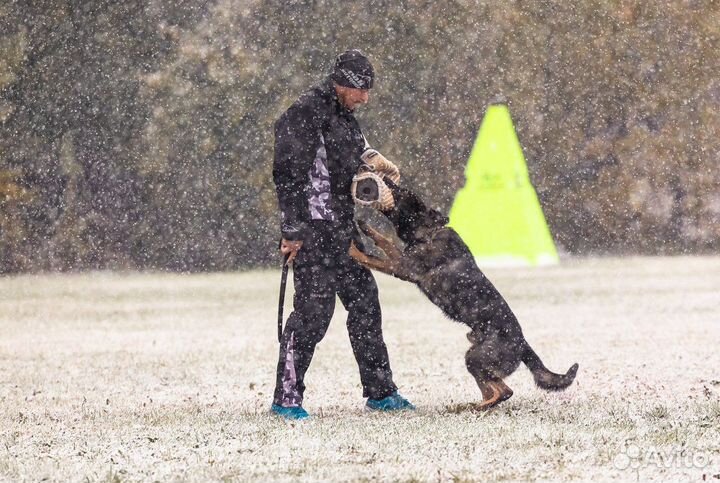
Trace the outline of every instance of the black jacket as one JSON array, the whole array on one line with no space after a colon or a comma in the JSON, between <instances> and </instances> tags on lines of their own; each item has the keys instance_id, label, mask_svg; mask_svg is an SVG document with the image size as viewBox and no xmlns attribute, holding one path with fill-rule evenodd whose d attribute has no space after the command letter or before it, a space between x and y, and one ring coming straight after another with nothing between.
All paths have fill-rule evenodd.
<instances>
[{"instance_id":1,"label":"black jacket","mask_svg":"<svg viewBox=\"0 0 720 483\"><path fill-rule=\"evenodd\" d=\"M287 240L300 240L305 239L311 220L335 221L349 228L352 223L354 206L350 191L352 180L361 163L360 157L367 143L353 114L339 103L331 80L328 78L302 95L275 123L275 145L273 175L282 217L281 235Z\"/></svg>"}]
</instances>

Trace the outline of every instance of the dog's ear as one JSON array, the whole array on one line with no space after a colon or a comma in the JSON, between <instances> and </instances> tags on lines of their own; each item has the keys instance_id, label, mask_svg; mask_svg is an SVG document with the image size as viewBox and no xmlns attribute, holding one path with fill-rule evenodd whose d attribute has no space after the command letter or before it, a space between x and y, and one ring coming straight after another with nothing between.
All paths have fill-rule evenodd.
<instances>
[{"instance_id":1,"label":"dog's ear","mask_svg":"<svg viewBox=\"0 0 720 483\"><path fill-rule=\"evenodd\" d=\"M438 211L434 209L430 209L430 213L432 221L439 226L446 226L449 222L449 218L443 215Z\"/></svg>"},{"instance_id":2,"label":"dog's ear","mask_svg":"<svg viewBox=\"0 0 720 483\"><path fill-rule=\"evenodd\" d=\"M466 334L467 339L474 345L482 343L486 338L482 333L474 332L476 331L472 330Z\"/></svg>"}]
</instances>

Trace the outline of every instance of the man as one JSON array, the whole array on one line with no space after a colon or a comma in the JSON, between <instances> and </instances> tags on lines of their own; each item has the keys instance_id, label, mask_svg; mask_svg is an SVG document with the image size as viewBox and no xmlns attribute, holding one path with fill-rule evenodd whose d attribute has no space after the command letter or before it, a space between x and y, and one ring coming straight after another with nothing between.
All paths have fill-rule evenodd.
<instances>
[{"instance_id":1,"label":"man","mask_svg":"<svg viewBox=\"0 0 720 483\"><path fill-rule=\"evenodd\" d=\"M282 216L281 251L293 265L295 291L293 311L289 317L281 339L272 412L288 419L303 419L309 416L302 406L305 387L303 380L317 344L325 334L334 311L336 293L348 312L347 326L354 355L358 365L367 407L376 410L414 409L413 405L397 393L381 328L381 314L376 283L370 271L350 258L347 251L356 232L353 220L354 206L351 190L352 179L362 164L361 156L367 145L354 114L355 109L369 100L369 90L373 85L374 71L368 59L359 50L348 50L337 57L332 73L322 82L304 94L276 121L273 175Z\"/></svg>"}]
</instances>

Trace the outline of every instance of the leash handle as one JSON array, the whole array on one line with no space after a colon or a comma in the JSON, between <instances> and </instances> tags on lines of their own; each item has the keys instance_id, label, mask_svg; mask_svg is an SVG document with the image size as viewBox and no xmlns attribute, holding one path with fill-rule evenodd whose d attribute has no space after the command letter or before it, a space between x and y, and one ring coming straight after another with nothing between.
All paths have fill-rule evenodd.
<instances>
[{"instance_id":1,"label":"leash handle","mask_svg":"<svg viewBox=\"0 0 720 483\"><path fill-rule=\"evenodd\" d=\"M287 281L288 271L289 267L288 260L290 254L286 254L283 258L283 263L280 288L278 310L278 342L280 343L282 338L283 328L283 315L284 303Z\"/></svg>"}]
</instances>

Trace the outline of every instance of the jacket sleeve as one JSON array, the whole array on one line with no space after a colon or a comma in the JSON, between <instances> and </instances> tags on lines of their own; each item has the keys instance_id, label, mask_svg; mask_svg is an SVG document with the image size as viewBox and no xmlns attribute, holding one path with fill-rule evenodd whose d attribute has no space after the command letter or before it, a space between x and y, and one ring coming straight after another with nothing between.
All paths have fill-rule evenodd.
<instances>
[{"instance_id":1,"label":"jacket sleeve","mask_svg":"<svg viewBox=\"0 0 720 483\"><path fill-rule=\"evenodd\" d=\"M281 232L284 239L291 240L301 240L305 238L310 218L308 202L309 172L313 164L316 152L320 142L320 129L316 120L317 115L309 106L297 105L292 107L279 118L275 125L275 136L273 177L282 218Z\"/></svg>"}]
</instances>

